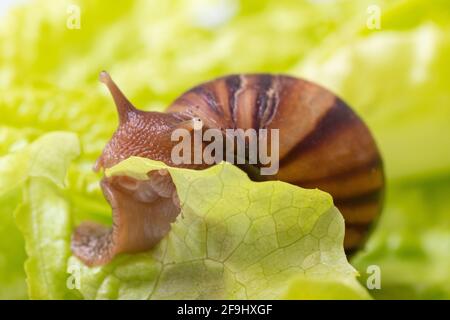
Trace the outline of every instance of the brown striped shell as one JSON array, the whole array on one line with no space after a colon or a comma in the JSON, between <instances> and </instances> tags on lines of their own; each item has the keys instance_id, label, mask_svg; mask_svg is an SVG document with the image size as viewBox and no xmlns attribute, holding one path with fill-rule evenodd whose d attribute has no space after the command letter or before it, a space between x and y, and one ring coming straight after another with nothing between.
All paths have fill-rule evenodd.
<instances>
[{"instance_id":1,"label":"brown striped shell","mask_svg":"<svg viewBox=\"0 0 450 320\"><path fill-rule=\"evenodd\" d=\"M289 76L264 74L230 75L201 84L188 91L175 100L165 113L138 111L125 97L105 72L103 79L112 93L119 112L119 127L97 161L96 168L107 168L130 156L141 156L162 161L171 166L170 151L174 144L169 138L172 131L187 120L196 117L201 118L206 128L230 129L279 129L279 172L265 179L280 180L307 188L318 188L330 193L345 219L346 229L344 244L347 253L354 251L362 244L371 224L380 213L382 205L384 182L382 161L376 145L368 129L359 117L344 102L329 91L313 83ZM139 196L142 186L127 188L128 183L104 178L101 185L113 209L114 228L108 231L101 227L88 224L79 227L73 236L72 247L75 254L88 264L101 264L107 262L117 253L143 250L152 246L168 231L179 210L177 202L164 200L167 208ZM161 223L163 234L158 238L147 236L156 232L150 220L127 218L136 214L133 210L145 211L149 215L158 215L161 210L170 212ZM165 199L176 199L176 194L167 194ZM204 165L184 165L193 168L204 168ZM135 235L132 241L128 240L130 231ZM119 203L124 191L127 199ZM176 193L172 185L171 193ZM121 226L119 221L127 227Z\"/></svg>"},{"instance_id":2,"label":"brown striped shell","mask_svg":"<svg viewBox=\"0 0 450 320\"><path fill-rule=\"evenodd\" d=\"M183 112L199 117L206 123L206 127L256 129L263 128L280 130L280 166L278 174L270 178L309 188L318 188L331 194L336 205L344 215L346 226L345 245L346 251L352 251L361 244L370 225L381 211L384 185L384 176L381 156L368 128L346 103L329 91L313 83L300 79L284 75L255 74L251 75L230 75L200 85L190 90L178 98L169 108L168 112Z\"/></svg>"}]
</instances>

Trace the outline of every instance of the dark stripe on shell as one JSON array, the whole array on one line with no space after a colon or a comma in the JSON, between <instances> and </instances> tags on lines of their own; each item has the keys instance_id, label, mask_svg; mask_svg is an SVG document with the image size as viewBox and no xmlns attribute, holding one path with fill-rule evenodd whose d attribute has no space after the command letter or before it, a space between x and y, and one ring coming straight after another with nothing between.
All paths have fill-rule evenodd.
<instances>
[{"instance_id":1,"label":"dark stripe on shell","mask_svg":"<svg viewBox=\"0 0 450 320\"><path fill-rule=\"evenodd\" d=\"M382 161L378 153L374 158L366 162L354 167L348 168L344 171L338 172L334 174L312 179L300 179L290 183L297 185L308 184L315 184L320 185L327 182L334 180L338 180L351 179L355 175L369 171L373 169L377 169L379 168L382 172Z\"/></svg>"},{"instance_id":2,"label":"dark stripe on shell","mask_svg":"<svg viewBox=\"0 0 450 320\"><path fill-rule=\"evenodd\" d=\"M256 103L257 105L256 107L258 120L257 123L258 128L265 128L270 123L274 116L278 107L279 103L279 94L277 86L278 79L276 76L268 75L260 75L259 78L259 91Z\"/></svg>"},{"instance_id":3,"label":"dark stripe on shell","mask_svg":"<svg viewBox=\"0 0 450 320\"><path fill-rule=\"evenodd\" d=\"M355 196L343 198L334 198L334 202L337 207L345 205L345 206L354 205L358 205L363 204L369 202L377 202L382 198L383 194L383 190L382 186L381 186L374 189L363 194L362 194Z\"/></svg>"},{"instance_id":4,"label":"dark stripe on shell","mask_svg":"<svg viewBox=\"0 0 450 320\"><path fill-rule=\"evenodd\" d=\"M227 87L229 99L228 98L229 104L229 108L231 117L234 125L236 125L236 117L235 112L237 105L237 99L236 95L237 93L241 88L242 83L241 78L239 75L231 75L225 79Z\"/></svg>"},{"instance_id":5,"label":"dark stripe on shell","mask_svg":"<svg viewBox=\"0 0 450 320\"><path fill-rule=\"evenodd\" d=\"M189 92L192 92L200 96L210 108L214 112L219 115L223 115L223 110L219 107L217 98L214 92L206 87L205 85L200 85L190 90Z\"/></svg>"},{"instance_id":6,"label":"dark stripe on shell","mask_svg":"<svg viewBox=\"0 0 450 320\"><path fill-rule=\"evenodd\" d=\"M267 107L271 104L269 93L272 86L272 81L273 77L268 74L262 74L257 77L258 81L258 91L256 99L256 106L253 115L253 128L258 129L260 125L258 120L261 120L264 114Z\"/></svg>"},{"instance_id":7,"label":"dark stripe on shell","mask_svg":"<svg viewBox=\"0 0 450 320\"><path fill-rule=\"evenodd\" d=\"M334 104L318 122L318 123L312 132L308 134L305 138L300 141L286 154L284 158L280 159L280 167L297 159L298 155L308 150L318 147L323 143L327 143L327 138L331 136L340 130L345 126L354 121L358 120L358 118L344 102L337 97Z\"/></svg>"}]
</instances>

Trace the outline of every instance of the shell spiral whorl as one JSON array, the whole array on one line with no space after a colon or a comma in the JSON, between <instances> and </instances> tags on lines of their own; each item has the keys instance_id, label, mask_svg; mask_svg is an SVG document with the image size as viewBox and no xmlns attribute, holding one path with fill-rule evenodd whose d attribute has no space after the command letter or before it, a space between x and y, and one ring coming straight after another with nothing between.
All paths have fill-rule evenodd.
<instances>
[{"instance_id":1,"label":"shell spiral whorl","mask_svg":"<svg viewBox=\"0 0 450 320\"><path fill-rule=\"evenodd\" d=\"M169 107L168 112L180 112L201 118L207 127L220 128L255 128L279 129L280 138L280 164L279 173L269 178L286 182L307 188L318 188L331 194L336 205L344 216L346 225L345 246L347 252L357 249L362 242L372 221L381 213L383 199L384 179L382 160L374 140L368 128L346 103L329 91L313 83L289 76L264 74L250 74L248 75L230 75L196 86L182 95Z\"/></svg>"}]
</instances>

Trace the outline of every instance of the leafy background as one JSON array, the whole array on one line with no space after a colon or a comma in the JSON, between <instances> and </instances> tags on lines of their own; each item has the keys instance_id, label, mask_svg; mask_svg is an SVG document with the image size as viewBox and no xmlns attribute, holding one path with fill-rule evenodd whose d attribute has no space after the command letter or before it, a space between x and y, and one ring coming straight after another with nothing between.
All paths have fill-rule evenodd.
<instances>
[{"instance_id":1,"label":"leafy background","mask_svg":"<svg viewBox=\"0 0 450 320\"><path fill-rule=\"evenodd\" d=\"M371 290L369 294L378 299L404 298L450 299L450 125L450 92L448 88L450 73L450 4L446 1L361 1L233 0L113 1L23 1L0 13L0 235L0 298L24 298L37 293L27 290L25 268L30 282L30 267L24 267L27 226L20 212L32 212L30 190L49 190L42 197L65 200L59 208L69 213L66 234L50 234L55 239L68 236L73 225L87 219L110 223L110 209L101 195L98 185L99 176L91 171L92 164L115 129L117 121L111 99L98 81L98 73L104 69L110 72L133 103L143 110L162 110L183 91L200 82L228 73L259 72L287 73L312 80L333 90L355 108L372 130L384 157L388 183L385 209L365 248L350 262L361 274L360 280L364 285L367 265L378 264L382 273L381 290ZM36 174L36 167L28 168L31 143L46 133L60 130L69 131L80 140L81 154L70 165L65 188L56 190L41 179L42 173ZM368 6L373 4L381 8L381 30L369 30L366 26ZM75 3L81 10L81 29L67 29L68 7ZM66 259L69 254L63 247L54 261ZM32 244L27 240L27 253L33 252ZM76 143L67 138L73 148L78 148ZM75 156L68 151L68 159Z\"/></svg>"}]
</instances>

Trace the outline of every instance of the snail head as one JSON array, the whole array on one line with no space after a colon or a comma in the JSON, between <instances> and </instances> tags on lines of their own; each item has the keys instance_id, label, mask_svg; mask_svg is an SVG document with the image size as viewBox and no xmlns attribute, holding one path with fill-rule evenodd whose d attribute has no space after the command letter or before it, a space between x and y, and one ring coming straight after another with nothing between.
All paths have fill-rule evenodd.
<instances>
[{"instance_id":1,"label":"snail head","mask_svg":"<svg viewBox=\"0 0 450 320\"><path fill-rule=\"evenodd\" d=\"M101 155L95 163L94 170L98 171L102 168L108 168L131 156L139 156L170 163L170 154L172 143L169 138L174 126L180 121L171 114L156 112L147 112L136 109L130 101L125 96L106 71L102 71L99 77L101 82L105 84L113 97L117 110L119 119L119 123L118 127L109 141L103 150Z\"/></svg>"}]
</instances>

